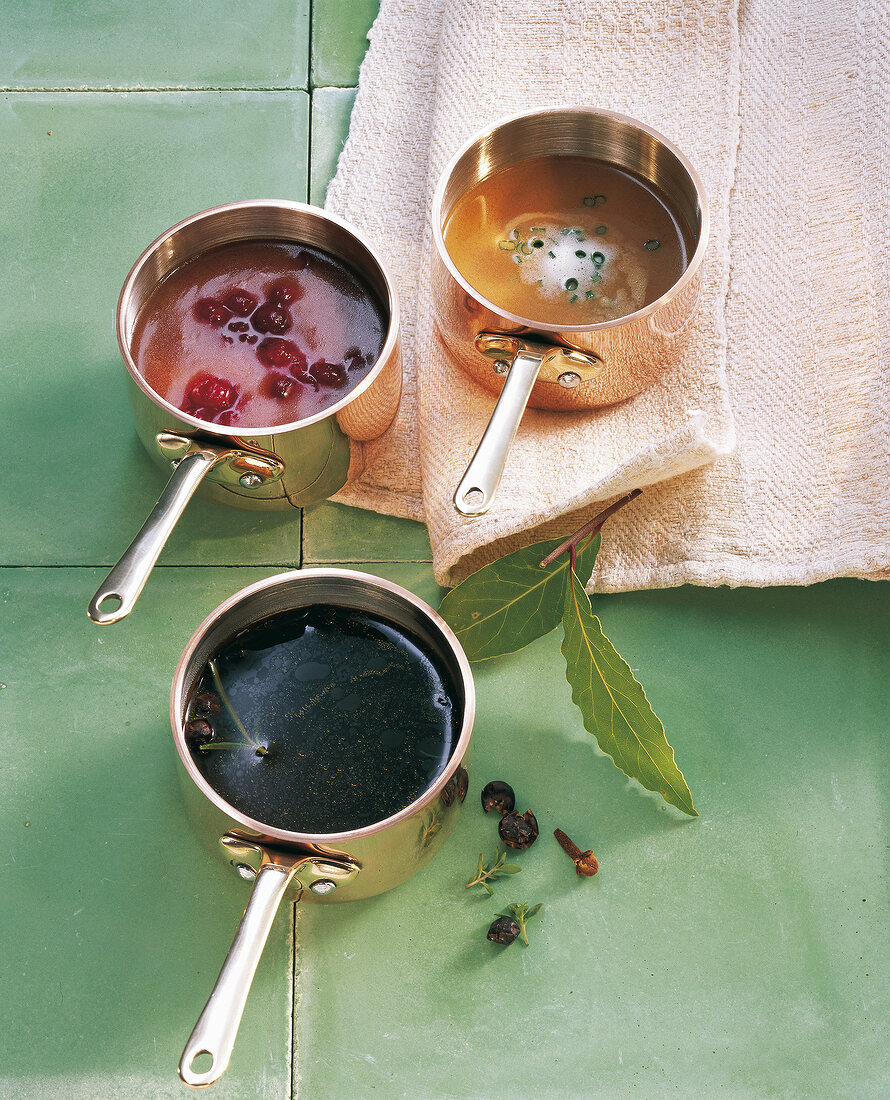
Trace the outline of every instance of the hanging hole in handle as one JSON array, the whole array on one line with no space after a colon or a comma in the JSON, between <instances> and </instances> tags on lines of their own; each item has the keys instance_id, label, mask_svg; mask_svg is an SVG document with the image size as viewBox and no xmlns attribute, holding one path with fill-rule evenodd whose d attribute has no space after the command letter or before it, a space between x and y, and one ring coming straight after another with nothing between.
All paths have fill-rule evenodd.
<instances>
[{"instance_id":1,"label":"hanging hole in handle","mask_svg":"<svg viewBox=\"0 0 890 1100\"><path fill-rule=\"evenodd\" d=\"M189 1064L189 1071L195 1075L203 1077L212 1071L214 1063L213 1054L205 1049L199 1051L194 1055Z\"/></svg>"},{"instance_id":2,"label":"hanging hole in handle","mask_svg":"<svg viewBox=\"0 0 890 1100\"><path fill-rule=\"evenodd\" d=\"M454 507L460 514L468 518L477 517L487 512L491 504L491 499L484 490L478 487L473 487L466 489L459 487L453 498Z\"/></svg>"},{"instance_id":3,"label":"hanging hole in handle","mask_svg":"<svg viewBox=\"0 0 890 1100\"><path fill-rule=\"evenodd\" d=\"M87 611L88 617L95 623L100 625L117 622L123 617L124 597L118 592L104 592L100 590L89 604Z\"/></svg>"},{"instance_id":4,"label":"hanging hole in handle","mask_svg":"<svg viewBox=\"0 0 890 1100\"><path fill-rule=\"evenodd\" d=\"M461 499L462 505L469 509L477 509L485 502L485 495L482 489L475 487L465 491Z\"/></svg>"},{"instance_id":5,"label":"hanging hole in handle","mask_svg":"<svg viewBox=\"0 0 890 1100\"><path fill-rule=\"evenodd\" d=\"M95 605L96 609L104 615L112 614L118 611L123 604L123 597L116 593L105 593L102 597Z\"/></svg>"}]
</instances>

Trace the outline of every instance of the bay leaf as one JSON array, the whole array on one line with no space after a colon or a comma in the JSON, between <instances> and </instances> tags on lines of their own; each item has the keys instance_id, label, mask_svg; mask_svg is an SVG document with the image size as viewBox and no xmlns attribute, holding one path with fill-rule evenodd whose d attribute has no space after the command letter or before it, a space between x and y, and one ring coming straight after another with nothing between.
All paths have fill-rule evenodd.
<instances>
[{"instance_id":1,"label":"bay leaf","mask_svg":"<svg viewBox=\"0 0 890 1100\"><path fill-rule=\"evenodd\" d=\"M454 631L471 661L488 659L520 650L531 642L555 629L563 615L563 594L571 562L567 553L542 570L539 563L564 540L556 539L530 545L477 570L444 596L438 611ZM584 576L590 576L602 538L598 533L585 548L577 553L577 571Z\"/></svg>"},{"instance_id":2,"label":"bay leaf","mask_svg":"<svg viewBox=\"0 0 890 1100\"><path fill-rule=\"evenodd\" d=\"M566 677L572 689L572 699L581 712L584 726L596 739L601 750L611 757L616 767L650 791L660 792L667 802L692 816L698 816L686 780L676 764L673 749L667 741L663 725L653 711L643 688L626 663L603 633L598 617L592 613L589 599L578 576L573 571L566 582L563 620L565 635L561 649L566 662Z\"/></svg>"}]
</instances>

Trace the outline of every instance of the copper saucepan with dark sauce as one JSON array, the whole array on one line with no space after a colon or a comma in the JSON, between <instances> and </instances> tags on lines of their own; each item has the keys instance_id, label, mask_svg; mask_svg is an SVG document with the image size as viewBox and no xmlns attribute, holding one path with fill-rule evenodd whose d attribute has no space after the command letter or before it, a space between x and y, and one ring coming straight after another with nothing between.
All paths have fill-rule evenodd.
<instances>
[{"instance_id":1,"label":"copper saucepan with dark sauce","mask_svg":"<svg viewBox=\"0 0 890 1100\"><path fill-rule=\"evenodd\" d=\"M171 694L171 724L192 823L241 877L253 882L249 901L217 981L183 1053L178 1072L185 1083L198 1088L216 1081L227 1068L251 982L279 904L287 893L302 902L347 901L370 897L404 882L431 859L451 833L467 790L470 744L475 711L474 685L467 657L447 624L417 596L384 579L343 569L311 569L282 574L242 589L212 612L188 642L175 672Z\"/></svg>"}]
</instances>

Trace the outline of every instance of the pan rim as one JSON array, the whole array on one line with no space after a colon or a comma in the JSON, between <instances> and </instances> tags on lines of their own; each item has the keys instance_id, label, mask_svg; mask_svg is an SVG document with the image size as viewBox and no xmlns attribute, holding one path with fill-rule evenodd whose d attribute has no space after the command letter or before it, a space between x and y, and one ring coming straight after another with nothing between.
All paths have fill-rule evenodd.
<instances>
[{"instance_id":1,"label":"pan rim","mask_svg":"<svg viewBox=\"0 0 890 1100\"><path fill-rule=\"evenodd\" d=\"M686 290L698 273L710 237L710 214L707 193L700 175L685 154L661 132L631 116L583 104L567 103L544 108L530 109L499 118L470 137L451 157L440 175L433 195L431 215L431 229L439 257L458 284L480 304L513 326L533 332L557 335L600 332L626 325L649 317ZM495 130L533 116L570 114L583 114L610 119L627 124L643 132L660 143L675 157L689 177L699 198L701 223L695 248L680 278L661 296L638 310L611 320L572 326L537 321L514 313L491 301L472 286L456 267L445 245L442 222L442 209L446 190L455 167L470 150Z\"/></svg>"},{"instance_id":2,"label":"pan rim","mask_svg":"<svg viewBox=\"0 0 890 1100\"><path fill-rule=\"evenodd\" d=\"M208 436L240 440L257 437L273 437L321 422L346 408L368 390L385 368L399 343L401 322L398 292L392 274L375 247L357 228L342 218L320 207L291 200L277 199L254 199L232 202L210 207L182 219L162 233L143 250L128 272L118 297L115 316L118 348L131 380L154 404L173 417ZM361 381L338 401L315 414L282 424L268 426L222 425L199 419L169 402L149 386L137 368L124 333L124 311L141 271L150 258L168 239L188 226L209 218L249 208L270 209L283 209L318 217L333 224L354 238L366 251L378 269L387 291L387 300L381 303L387 314L387 331L384 343L373 367ZM259 234L255 239L274 239L270 236Z\"/></svg>"}]
</instances>

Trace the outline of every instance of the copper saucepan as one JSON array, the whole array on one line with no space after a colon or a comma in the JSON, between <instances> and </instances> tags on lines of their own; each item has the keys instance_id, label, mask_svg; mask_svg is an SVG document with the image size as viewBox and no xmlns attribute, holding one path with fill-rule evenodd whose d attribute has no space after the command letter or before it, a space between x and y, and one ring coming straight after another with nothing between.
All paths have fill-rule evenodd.
<instances>
[{"instance_id":1,"label":"copper saucepan","mask_svg":"<svg viewBox=\"0 0 890 1100\"><path fill-rule=\"evenodd\" d=\"M613 404L645 390L668 368L683 343L698 296L700 266L708 238L709 218L704 188L698 174L682 152L652 128L625 116L589 107L570 106L527 112L501 120L466 143L453 157L440 177L433 199L432 226L434 241L432 295L435 322L454 360L485 389L500 393L488 426L453 498L456 509L465 516L481 515L491 506L506 464L507 455L526 407L575 411ZM643 308L617 319L566 329L557 324L544 324L513 314L483 296L460 273L446 247L443 230L458 200L471 188L500 169L524 160L547 155L589 157L640 176L666 197L690 230L693 245L685 272L667 292Z\"/></svg>"},{"instance_id":2,"label":"copper saucepan","mask_svg":"<svg viewBox=\"0 0 890 1100\"><path fill-rule=\"evenodd\" d=\"M341 219L318 208L294 202L258 200L215 207L189 217L162 234L136 261L121 290L116 313L117 338L126 369L130 401L139 437L156 464L174 472L152 513L88 605L89 618L100 624L117 622L129 614L180 515L195 492L216 502L248 510L295 510L329 498L362 472L364 443L381 435L392 421L399 407L402 374L399 332L399 304L394 282L377 253L358 232ZM252 239L284 240L311 246L337 257L368 282L387 318L386 337L376 363L358 385L331 407L293 423L242 431L206 422L172 405L150 388L136 367L131 347L136 316L149 294L170 272L204 251L223 244Z\"/></svg>"},{"instance_id":3,"label":"copper saucepan","mask_svg":"<svg viewBox=\"0 0 890 1100\"><path fill-rule=\"evenodd\" d=\"M468 660L449 626L417 596L388 581L356 571L324 568L285 573L254 584L233 595L208 616L186 646L175 673L171 693L171 726L182 766L183 789L193 823L240 876L253 882L251 895L217 982L184 1050L179 1067L180 1078L191 1087L207 1086L219 1078L227 1067L250 986L278 907L286 892L305 902L346 901L370 897L402 883L430 861L451 832L467 790L470 743L475 711L475 691ZM232 807L209 783L193 759L185 740L185 724L190 701L209 659L233 636L277 613L322 604L361 610L388 620L423 642L431 662L447 675L454 697L456 738L445 768L421 795L394 815L350 832L313 835L277 829ZM209 1055L213 1063L206 1069L194 1068Z\"/></svg>"}]
</instances>

